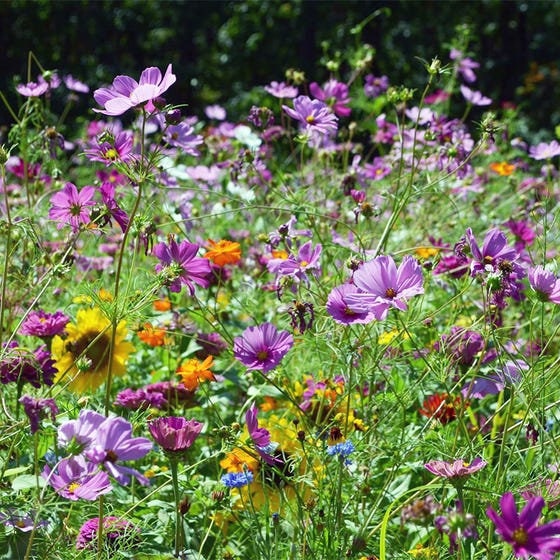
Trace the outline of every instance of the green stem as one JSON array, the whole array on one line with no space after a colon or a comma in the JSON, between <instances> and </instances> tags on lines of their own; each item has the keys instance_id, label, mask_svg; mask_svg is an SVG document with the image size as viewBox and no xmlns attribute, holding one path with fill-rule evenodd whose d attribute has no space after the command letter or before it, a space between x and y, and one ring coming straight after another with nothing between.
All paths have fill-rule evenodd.
<instances>
[{"instance_id":1,"label":"green stem","mask_svg":"<svg viewBox=\"0 0 560 560\"><path fill-rule=\"evenodd\" d=\"M170 461L170 465L175 504L175 525L174 548L176 558L181 558L184 545L184 531L182 519L179 506L180 502L180 495L178 477L178 460L173 457Z\"/></svg>"}]
</instances>

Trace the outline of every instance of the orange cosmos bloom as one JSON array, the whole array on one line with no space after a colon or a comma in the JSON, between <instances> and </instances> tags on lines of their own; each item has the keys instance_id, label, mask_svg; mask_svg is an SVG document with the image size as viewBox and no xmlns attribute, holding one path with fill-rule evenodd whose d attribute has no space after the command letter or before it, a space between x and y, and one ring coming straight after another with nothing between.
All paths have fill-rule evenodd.
<instances>
[{"instance_id":1,"label":"orange cosmos bloom","mask_svg":"<svg viewBox=\"0 0 560 560\"><path fill-rule=\"evenodd\" d=\"M162 312L169 311L171 308L171 303L169 299L168 298L164 298L162 299L158 299L153 302L153 306L154 310Z\"/></svg>"},{"instance_id":2,"label":"orange cosmos bloom","mask_svg":"<svg viewBox=\"0 0 560 560\"><path fill-rule=\"evenodd\" d=\"M516 167L515 165L504 161L500 162L494 162L490 164L490 169L496 173L501 176L509 176L515 171Z\"/></svg>"},{"instance_id":3,"label":"orange cosmos bloom","mask_svg":"<svg viewBox=\"0 0 560 560\"><path fill-rule=\"evenodd\" d=\"M212 261L216 266L223 266L227 264L236 264L241 258L241 251L239 243L226 240L221 240L217 242L210 239L208 242L208 247L209 249L204 256L206 258Z\"/></svg>"},{"instance_id":4,"label":"orange cosmos bloom","mask_svg":"<svg viewBox=\"0 0 560 560\"><path fill-rule=\"evenodd\" d=\"M209 370L213 365L213 357L208 355L203 362L194 358L186 361L177 369L177 373L181 376L183 385L190 391L193 391L197 389L200 382L204 380L213 381L215 380L214 374Z\"/></svg>"},{"instance_id":5,"label":"orange cosmos bloom","mask_svg":"<svg viewBox=\"0 0 560 560\"><path fill-rule=\"evenodd\" d=\"M165 330L157 327L152 326L151 323L148 322L143 324L143 330L138 331L137 335L143 342L153 347L161 346L165 345L166 341L166 334Z\"/></svg>"}]
</instances>

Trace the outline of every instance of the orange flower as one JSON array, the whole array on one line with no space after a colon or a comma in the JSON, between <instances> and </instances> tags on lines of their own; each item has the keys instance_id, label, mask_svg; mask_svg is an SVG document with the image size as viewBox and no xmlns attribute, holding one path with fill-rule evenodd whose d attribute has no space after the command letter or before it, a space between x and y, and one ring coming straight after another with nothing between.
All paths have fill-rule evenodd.
<instances>
[{"instance_id":1,"label":"orange flower","mask_svg":"<svg viewBox=\"0 0 560 560\"><path fill-rule=\"evenodd\" d=\"M223 266L227 264L236 264L241 258L241 251L239 243L226 240L221 240L217 242L210 239L208 242L209 249L204 256L206 258L212 261L216 266Z\"/></svg>"},{"instance_id":2,"label":"orange flower","mask_svg":"<svg viewBox=\"0 0 560 560\"><path fill-rule=\"evenodd\" d=\"M289 256L287 251L283 250L272 250L272 252L271 253L273 258L280 259L287 259L288 257Z\"/></svg>"},{"instance_id":3,"label":"orange flower","mask_svg":"<svg viewBox=\"0 0 560 560\"><path fill-rule=\"evenodd\" d=\"M439 253L439 249L434 247L418 247L415 251L415 252L419 257L423 259L427 259L438 254Z\"/></svg>"},{"instance_id":4,"label":"orange flower","mask_svg":"<svg viewBox=\"0 0 560 560\"><path fill-rule=\"evenodd\" d=\"M204 380L213 381L215 380L214 374L210 370L213 364L213 356L209 356L203 361L194 358L186 361L177 369L177 373L181 376L183 385L190 391L193 391L197 389L200 382Z\"/></svg>"},{"instance_id":5,"label":"orange flower","mask_svg":"<svg viewBox=\"0 0 560 560\"><path fill-rule=\"evenodd\" d=\"M515 165L504 161L500 162L494 162L490 164L490 169L496 173L501 176L509 176L515 171L516 167Z\"/></svg>"},{"instance_id":6,"label":"orange flower","mask_svg":"<svg viewBox=\"0 0 560 560\"><path fill-rule=\"evenodd\" d=\"M158 299L153 302L153 306L154 310L162 312L169 311L171 308L171 303L169 299L168 298L164 298L162 299Z\"/></svg>"},{"instance_id":7,"label":"orange flower","mask_svg":"<svg viewBox=\"0 0 560 560\"><path fill-rule=\"evenodd\" d=\"M137 335L143 342L153 347L161 346L165 345L166 341L166 334L165 330L157 327L152 326L151 323L148 322L143 324L143 330L138 331Z\"/></svg>"}]
</instances>

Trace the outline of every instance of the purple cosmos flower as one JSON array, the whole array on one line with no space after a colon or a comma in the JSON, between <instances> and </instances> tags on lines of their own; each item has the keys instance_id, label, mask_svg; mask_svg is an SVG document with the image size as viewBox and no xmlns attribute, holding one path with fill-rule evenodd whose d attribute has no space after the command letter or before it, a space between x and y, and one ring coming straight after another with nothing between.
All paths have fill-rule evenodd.
<instances>
[{"instance_id":1,"label":"purple cosmos flower","mask_svg":"<svg viewBox=\"0 0 560 560\"><path fill-rule=\"evenodd\" d=\"M366 96L372 98L377 97L388 89L389 85L389 81L388 77L384 75L377 77L371 74L365 76L364 92Z\"/></svg>"},{"instance_id":2,"label":"purple cosmos flower","mask_svg":"<svg viewBox=\"0 0 560 560\"><path fill-rule=\"evenodd\" d=\"M538 560L552 560L556 553L560 551L560 519L548 523L538 524L545 503L544 499L540 496L529 499L522 511L518 513L514 498L512 493L508 492L500 498L501 516L490 506L486 511L487 515L494 524L497 532L505 542L511 545L517 558L524 558L533 557Z\"/></svg>"},{"instance_id":3,"label":"purple cosmos flower","mask_svg":"<svg viewBox=\"0 0 560 560\"><path fill-rule=\"evenodd\" d=\"M134 389L128 388L118 393L114 405L131 410L144 410L150 408L163 409L167 408L168 404L167 400L163 394L158 392L149 392L143 389Z\"/></svg>"},{"instance_id":4,"label":"purple cosmos flower","mask_svg":"<svg viewBox=\"0 0 560 560\"><path fill-rule=\"evenodd\" d=\"M94 432L94 440L85 451L85 456L94 463L101 465L121 484L129 484L130 476L134 476L142 485L149 485L149 480L134 469L121 465L118 461L136 460L145 456L152 448L152 444L147 438L139 437L132 437L132 425L122 417L110 417L104 419Z\"/></svg>"},{"instance_id":5,"label":"purple cosmos flower","mask_svg":"<svg viewBox=\"0 0 560 560\"><path fill-rule=\"evenodd\" d=\"M169 239L169 244L160 243L155 246L153 251L156 257L162 262L155 267L156 272L162 272L165 278L170 291L175 292L180 292L182 284L188 287L191 296L195 294L195 288L194 284L204 287L209 287L209 275L211 271L211 266L209 260L201 257L196 256L199 249L198 245L184 241L179 244L173 239Z\"/></svg>"},{"instance_id":6,"label":"purple cosmos flower","mask_svg":"<svg viewBox=\"0 0 560 560\"><path fill-rule=\"evenodd\" d=\"M449 539L449 549L451 555L458 550L458 544L459 540L468 539L474 541L478 538L478 534L476 526L476 519L472 514L465 512L461 501L457 500L453 507L448 508L444 515L437 516L434 520L434 525L439 532L447 535Z\"/></svg>"},{"instance_id":7,"label":"purple cosmos flower","mask_svg":"<svg viewBox=\"0 0 560 560\"><path fill-rule=\"evenodd\" d=\"M49 88L49 84L45 81L39 83L33 82L29 82L25 84L20 84L16 86L17 92L26 97L38 97L44 94Z\"/></svg>"},{"instance_id":8,"label":"purple cosmos flower","mask_svg":"<svg viewBox=\"0 0 560 560\"><path fill-rule=\"evenodd\" d=\"M196 147L203 143L203 137L194 133L194 128L190 125L184 122L175 125L169 125L165 131L164 138L171 146L181 148L187 155L199 156L200 152Z\"/></svg>"},{"instance_id":9,"label":"purple cosmos flower","mask_svg":"<svg viewBox=\"0 0 560 560\"><path fill-rule=\"evenodd\" d=\"M475 277L480 274L487 273L505 273L509 275L513 271L518 277L523 276L524 273L521 267L515 263L519 256L515 249L509 246L505 234L495 228L491 229L486 235L481 248L475 240L471 227L466 230L466 239L470 247L473 260L471 264L471 276Z\"/></svg>"},{"instance_id":10,"label":"purple cosmos flower","mask_svg":"<svg viewBox=\"0 0 560 560\"><path fill-rule=\"evenodd\" d=\"M159 417L149 422L148 426L150 433L155 441L166 453L175 454L181 454L191 447L202 430L203 424L193 419L187 420L183 417Z\"/></svg>"},{"instance_id":11,"label":"purple cosmos flower","mask_svg":"<svg viewBox=\"0 0 560 560\"><path fill-rule=\"evenodd\" d=\"M86 409L83 409L76 420L70 420L61 425L58 430L57 440L59 447L67 449L75 454L79 454L91 445L95 440L97 430L106 418L105 416L94 411Z\"/></svg>"},{"instance_id":12,"label":"purple cosmos flower","mask_svg":"<svg viewBox=\"0 0 560 560\"><path fill-rule=\"evenodd\" d=\"M30 336L36 336L40 338L49 338L56 335L61 335L70 320L63 312L57 311L54 313L48 313L42 310L39 310L30 312L22 323L20 329L20 334Z\"/></svg>"},{"instance_id":13,"label":"purple cosmos flower","mask_svg":"<svg viewBox=\"0 0 560 560\"><path fill-rule=\"evenodd\" d=\"M322 246L318 243L314 248L310 240L299 248L297 256L291 255L286 259L278 258L270 259L267 264L268 270L276 275L276 280L277 286L283 278L289 277L293 284L295 290L295 285L302 281L307 284L309 283L308 272L312 273L314 276L318 276L321 270L320 261L320 257L322 250Z\"/></svg>"},{"instance_id":14,"label":"purple cosmos flower","mask_svg":"<svg viewBox=\"0 0 560 560\"><path fill-rule=\"evenodd\" d=\"M36 433L39 429L39 424L41 419L50 416L52 422L54 422L59 410L53 398L36 398L29 395L23 395L18 401L23 404L24 410L30 421L30 430L32 434Z\"/></svg>"},{"instance_id":15,"label":"purple cosmos flower","mask_svg":"<svg viewBox=\"0 0 560 560\"><path fill-rule=\"evenodd\" d=\"M462 459L458 459L452 462L448 462L439 460L431 461L423 466L434 475L446 478L459 478L473 474L486 466L487 462L478 457L469 464Z\"/></svg>"},{"instance_id":16,"label":"purple cosmos flower","mask_svg":"<svg viewBox=\"0 0 560 560\"><path fill-rule=\"evenodd\" d=\"M0 523L3 523L7 527L12 527L17 529L22 532L29 532L35 529L46 527L49 523L46 521L37 521L35 513L32 511L26 514L18 514L14 508L9 508L5 511L0 513Z\"/></svg>"},{"instance_id":17,"label":"purple cosmos flower","mask_svg":"<svg viewBox=\"0 0 560 560\"><path fill-rule=\"evenodd\" d=\"M278 444L271 442L270 432L264 428L259 428L257 419L258 411L254 404L246 413L245 419L248 431L257 451L264 461L272 466L281 465L283 461L271 454L278 448Z\"/></svg>"},{"instance_id":18,"label":"purple cosmos flower","mask_svg":"<svg viewBox=\"0 0 560 560\"><path fill-rule=\"evenodd\" d=\"M530 268L528 272L528 277L531 288L534 290L539 300L544 302L548 301L553 303L560 304L560 279L553 273L545 269L543 266L539 265L539 266Z\"/></svg>"},{"instance_id":19,"label":"purple cosmos flower","mask_svg":"<svg viewBox=\"0 0 560 560\"><path fill-rule=\"evenodd\" d=\"M388 256L379 256L370 261L363 264L354 274L353 280L359 291L353 294L347 294L345 298L351 310L357 313L371 312L373 317L378 320L385 319L390 308L395 308L403 311L407 309L406 299L424 293L422 269L418 262L410 256L405 256L398 269L392 257Z\"/></svg>"},{"instance_id":20,"label":"purple cosmos flower","mask_svg":"<svg viewBox=\"0 0 560 560\"><path fill-rule=\"evenodd\" d=\"M132 537L138 537L139 530L136 526L128 521L112 516L107 516L103 518L103 536L106 544L111 549L115 549L122 543L129 547ZM84 523L79 531L76 542L76 549L80 550L94 548L96 544L99 528L99 518L93 518Z\"/></svg>"},{"instance_id":21,"label":"purple cosmos flower","mask_svg":"<svg viewBox=\"0 0 560 560\"><path fill-rule=\"evenodd\" d=\"M529 150L529 154L533 159L538 160L543 160L550 159L556 156L560 155L560 145L555 139L549 143L540 143L535 146L531 146Z\"/></svg>"},{"instance_id":22,"label":"purple cosmos flower","mask_svg":"<svg viewBox=\"0 0 560 560\"><path fill-rule=\"evenodd\" d=\"M481 92L473 90L464 85L460 85L460 90L465 100L475 106L486 106L491 104L492 100L489 98L484 96Z\"/></svg>"},{"instance_id":23,"label":"purple cosmos flower","mask_svg":"<svg viewBox=\"0 0 560 560\"><path fill-rule=\"evenodd\" d=\"M311 94L317 99L324 102L333 110L336 115L343 117L349 116L351 112L351 108L347 106L350 101L348 86L334 79L330 79L322 89L316 82L312 82L309 87Z\"/></svg>"},{"instance_id":24,"label":"purple cosmos flower","mask_svg":"<svg viewBox=\"0 0 560 560\"><path fill-rule=\"evenodd\" d=\"M127 229L129 224L129 215L120 207L115 199L115 192L116 188L114 183L113 183L107 181L102 183L99 189L104 204L110 217L106 218L109 222L111 217L114 219L124 233Z\"/></svg>"},{"instance_id":25,"label":"purple cosmos flower","mask_svg":"<svg viewBox=\"0 0 560 560\"><path fill-rule=\"evenodd\" d=\"M133 159L133 144L134 138L132 133L128 131L120 131L113 135L111 132L105 131L98 136L93 144L92 148L87 149L83 152L89 160L101 162L108 166L116 162L127 162Z\"/></svg>"},{"instance_id":26,"label":"purple cosmos flower","mask_svg":"<svg viewBox=\"0 0 560 560\"><path fill-rule=\"evenodd\" d=\"M282 99L283 98L295 98L298 94L298 90L296 87L288 85L283 82L272 81L268 86L264 86L264 90L275 97Z\"/></svg>"},{"instance_id":27,"label":"purple cosmos flower","mask_svg":"<svg viewBox=\"0 0 560 560\"><path fill-rule=\"evenodd\" d=\"M351 310L346 299L347 294L356 294L359 290L354 284L343 284L332 289L328 296L326 305L327 311L336 322L344 325L353 324L366 324L370 322L375 318L369 311L357 312Z\"/></svg>"},{"instance_id":28,"label":"purple cosmos flower","mask_svg":"<svg viewBox=\"0 0 560 560\"><path fill-rule=\"evenodd\" d=\"M204 112L208 118L217 120L221 121L226 119L226 110L220 105L215 104L211 105L205 107Z\"/></svg>"},{"instance_id":29,"label":"purple cosmos flower","mask_svg":"<svg viewBox=\"0 0 560 560\"><path fill-rule=\"evenodd\" d=\"M80 93L89 93L90 89L88 85L74 78L72 75L69 74L63 77L63 81L65 85L69 90L74 91Z\"/></svg>"},{"instance_id":30,"label":"purple cosmos flower","mask_svg":"<svg viewBox=\"0 0 560 560\"><path fill-rule=\"evenodd\" d=\"M54 366L55 363L45 345L42 345L32 352L20 347L16 341L12 341L7 345L3 345L2 351L3 357L0 361L0 382L4 384L13 383L22 384L26 382L39 389L43 383L48 386L53 385L53 380L57 370Z\"/></svg>"},{"instance_id":31,"label":"purple cosmos flower","mask_svg":"<svg viewBox=\"0 0 560 560\"><path fill-rule=\"evenodd\" d=\"M434 344L435 350L441 350L449 356L453 363L470 366L475 360L476 355L485 348L485 343L484 339L480 333L457 326L453 326L449 335L442 335L440 341Z\"/></svg>"},{"instance_id":32,"label":"purple cosmos flower","mask_svg":"<svg viewBox=\"0 0 560 560\"><path fill-rule=\"evenodd\" d=\"M303 126L306 132L317 132L321 134L328 134L337 130L337 118L332 112L327 105L318 99L312 100L307 96L302 95L294 99L294 109L282 104L283 110L291 117L300 122Z\"/></svg>"},{"instance_id":33,"label":"purple cosmos flower","mask_svg":"<svg viewBox=\"0 0 560 560\"><path fill-rule=\"evenodd\" d=\"M480 64L476 62L469 58L464 58L462 52L454 48L452 48L449 56L451 59L457 61L456 69L459 75L468 83L472 83L476 81L476 76L474 70L479 68Z\"/></svg>"},{"instance_id":34,"label":"purple cosmos flower","mask_svg":"<svg viewBox=\"0 0 560 560\"><path fill-rule=\"evenodd\" d=\"M278 331L275 326L269 323L265 323L261 325L247 328L241 337L234 338L234 356L238 360L250 370L259 370L265 373L276 367L293 345L293 337L288 331Z\"/></svg>"},{"instance_id":35,"label":"purple cosmos flower","mask_svg":"<svg viewBox=\"0 0 560 560\"><path fill-rule=\"evenodd\" d=\"M86 461L83 455L61 460L53 471L48 465L42 470L42 476L51 487L60 495L70 500L75 501L82 499L90 501L94 501L101 495L110 492L112 489L107 473L98 469L96 464Z\"/></svg>"},{"instance_id":36,"label":"purple cosmos flower","mask_svg":"<svg viewBox=\"0 0 560 560\"><path fill-rule=\"evenodd\" d=\"M516 238L515 245L515 251L520 252L533 243L536 237L536 233L529 221L523 220L516 220L510 219L504 223Z\"/></svg>"},{"instance_id":37,"label":"purple cosmos flower","mask_svg":"<svg viewBox=\"0 0 560 560\"><path fill-rule=\"evenodd\" d=\"M233 472L224 474L221 478L221 482L225 486L229 488L239 488L248 485L253 482L254 476L252 472L248 470L242 472Z\"/></svg>"},{"instance_id":38,"label":"purple cosmos flower","mask_svg":"<svg viewBox=\"0 0 560 560\"><path fill-rule=\"evenodd\" d=\"M464 398L483 398L488 395L499 394L506 386L515 384L521 381L522 374L529 369L529 365L524 361L519 359L517 360L508 360L499 368L495 374L488 376L480 375L464 386L461 391Z\"/></svg>"},{"instance_id":39,"label":"purple cosmos flower","mask_svg":"<svg viewBox=\"0 0 560 560\"><path fill-rule=\"evenodd\" d=\"M74 184L68 182L62 190L54 194L50 199L52 207L49 211L49 218L58 222L57 229L60 229L66 225L71 225L74 232L79 231L81 224L85 225L90 222L90 214L88 207L95 205L93 199L95 192L95 187L91 186L86 186L79 191Z\"/></svg>"},{"instance_id":40,"label":"purple cosmos flower","mask_svg":"<svg viewBox=\"0 0 560 560\"><path fill-rule=\"evenodd\" d=\"M176 80L176 76L172 72L172 65L169 64L163 78L160 70L156 67L146 68L142 73L138 82L131 77L119 75L113 81L112 87L97 89L93 94L97 103L105 108L103 110L95 109L93 111L112 116L117 116L123 114L129 109L148 102L147 108L149 112L153 111L152 101L163 94Z\"/></svg>"}]
</instances>

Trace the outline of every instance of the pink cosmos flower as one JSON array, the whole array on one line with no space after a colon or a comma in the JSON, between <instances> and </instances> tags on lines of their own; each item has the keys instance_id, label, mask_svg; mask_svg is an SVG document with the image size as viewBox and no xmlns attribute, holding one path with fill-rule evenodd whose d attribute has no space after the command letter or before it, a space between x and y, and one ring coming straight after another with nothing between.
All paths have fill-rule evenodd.
<instances>
[{"instance_id":1,"label":"pink cosmos flower","mask_svg":"<svg viewBox=\"0 0 560 560\"><path fill-rule=\"evenodd\" d=\"M155 246L153 251L157 258L161 261L155 268L156 272L162 272L169 277L167 284L171 292L180 292L182 284L188 287L191 296L195 294L195 288L194 284L204 287L209 287L209 275L211 272L211 266L208 259L196 256L199 249L198 245L184 241L179 244L172 238L168 244L160 243Z\"/></svg>"},{"instance_id":2,"label":"pink cosmos flower","mask_svg":"<svg viewBox=\"0 0 560 560\"><path fill-rule=\"evenodd\" d=\"M88 85L76 79L70 74L63 76L63 81L65 85L69 90L74 91L80 93L89 93L90 89Z\"/></svg>"},{"instance_id":3,"label":"pink cosmos flower","mask_svg":"<svg viewBox=\"0 0 560 560\"><path fill-rule=\"evenodd\" d=\"M456 69L458 73L467 83L471 83L476 81L476 76L474 70L479 68L480 64L476 62L469 58L463 56L462 52L454 48L450 52L450 59L457 61Z\"/></svg>"},{"instance_id":4,"label":"pink cosmos flower","mask_svg":"<svg viewBox=\"0 0 560 560\"><path fill-rule=\"evenodd\" d=\"M332 108L335 114L342 117L350 116L351 108L347 106L350 101L350 99L347 85L331 78L322 89L316 82L312 82L309 87L311 94L317 99L322 101Z\"/></svg>"},{"instance_id":5,"label":"pink cosmos flower","mask_svg":"<svg viewBox=\"0 0 560 560\"><path fill-rule=\"evenodd\" d=\"M128 549L137 537L140 531L138 527L124 519L113 516L105 516L103 519L103 532L104 544L108 549L113 550L117 549L120 543ZM95 517L85 522L80 529L76 541L76 549L81 550L94 548L97 542L97 538L99 530L99 518Z\"/></svg>"},{"instance_id":6,"label":"pink cosmos flower","mask_svg":"<svg viewBox=\"0 0 560 560\"><path fill-rule=\"evenodd\" d=\"M54 194L50 200L52 206L49 212L49 218L58 222L57 229L61 229L66 225L70 225L75 233L79 230L81 225L87 225L91 220L88 208L95 204L93 200L95 192L95 187L91 186L85 186L79 191L74 184L68 182L62 190Z\"/></svg>"},{"instance_id":7,"label":"pink cosmos flower","mask_svg":"<svg viewBox=\"0 0 560 560\"><path fill-rule=\"evenodd\" d=\"M492 100L489 98L484 96L481 92L473 90L464 85L460 85L460 90L465 100L475 106L486 106L491 104Z\"/></svg>"},{"instance_id":8,"label":"pink cosmos flower","mask_svg":"<svg viewBox=\"0 0 560 560\"><path fill-rule=\"evenodd\" d=\"M48 82L44 81L39 83L33 82L29 82L26 84L20 84L16 86L17 92L26 97L38 97L44 94L49 88Z\"/></svg>"},{"instance_id":9,"label":"pink cosmos flower","mask_svg":"<svg viewBox=\"0 0 560 560\"><path fill-rule=\"evenodd\" d=\"M296 87L288 85L283 82L272 81L268 86L264 86L265 91L273 96L281 99L284 98L295 98L298 94L298 90Z\"/></svg>"},{"instance_id":10,"label":"pink cosmos flower","mask_svg":"<svg viewBox=\"0 0 560 560\"><path fill-rule=\"evenodd\" d=\"M536 292L538 298L542 301L548 301L553 303L560 304L560 279L553 273L547 270L543 266L539 266L529 269L528 273L528 277L531 288Z\"/></svg>"},{"instance_id":11,"label":"pink cosmos flower","mask_svg":"<svg viewBox=\"0 0 560 560\"><path fill-rule=\"evenodd\" d=\"M59 410L54 399L50 398L38 398L27 395L23 395L18 401L23 404L25 412L30 422L30 429L31 435L39 431L41 418L50 417L51 421L54 422L59 411Z\"/></svg>"},{"instance_id":12,"label":"pink cosmos flower","mask_svg":"<svg viewBox=\"0 0 560 560\"><path fill-rule=\"evenodd\" d=\"M345 298L349 305L350 310L356 313L372 312L373 318L384 321L390 308L395 308L403 311L407 309L406 299L424 293L422 269L418 262L411 256L405 256L398 268L391 256L379 256L370 261L363 264L354 274L353 280L359 291L353 294L347 294Z\"/></svg>"},{"instance_id":13,"label":"pink cosmos flower","mask_svg":"<svg viewBox=\"0 0 560 560\"><path fill-rule=\"evenodd\" d=\"M183 453L192 446L194 442L202 430L203 424L193 419L187 420L183 417L174 417L160 417L153 420L148 423L148 427L151 435L156 442L166 453L179 454Z\"/></svg>"},{"instance_id":14,"label":"pink cosmos flower","mask_svg":"<svg viewBox=\"0 0 560 560\"><path fill-rule=\"evenodd\" d=\"M530 147L529 152L530 157L536 160L543 160L550 159L556 156L560 155L560 145L555 139L549 143L540 143L535 146Z\"/></svg>"},{"instance_id":15,"label":"pink cosmos flower","mask_svg":"<svg viewBox=\"0 0 560 560\"><path fill-rule=\"evenodd\" d=\"M452 462L448 462L439 460L431 461L423 466L432 473L432 474L446 478L458 478L470 475L480 470L486 466L487 462L478 457L469 464L462 459L458 459Z\"/></svg>"},{"instance_id":16,"label":"pink cosmos flower","mask_svg":"<svg viewBox=\"0 0 560 560\"><path fill-rule=\"evenodd\" d=\"M246 413L245 419L248 431L258 453L265 462L273 466L282 464L282 460L272 455L279 445L271 441L271 436L269 431L265 428L260 428L258 425L258 410L254 404Z\"/></svg>"},{"instance_id":17,"label":"pink cosmos flower","mask_svg":"<svg viewBox=\"0 0 560 560\"><path fill-rule=\"evenodd\" d=\"M92 148L84 150L84 154L92 161L102 162L108 166L115 162L127 162L131 160L133 156L133 133L126 131L120 131L114 134L108 131L101 133L92 146Z\"/></svg>"},{"instance_id":18,"label":"pink cosmos flower","mask_svg":"<svg viewBox=\"0 0 560 560\"><path fill-rule=\"evenodd\" d=\"M160 70L156 67L146 68L142 73L138 82L131 77L119 75L113 81L112 87L97 89L94 93L95 101L105 109L94 109L94 111L111 116L117 116L138 105L147 104L146 108L151 112L153 111L152 101L163 94L176 80L176 76L172 72L172 65L169 64L163 78Z\"/></svg>"},{"instance_id":19,"label":"pink cosmos flower","mask_svg":"<svg viewBox=\"0 0 560 560\"><path fill-rule=\"evenodd\" d=\"M167 142L172 146L180 148L188 155L199 156L200 152L196 147L203 143L203 137L194 133L194 128L186 122L183 122L176 125L169 125L165 131L164 137Z\"/></svg>"},{"instance_id":20,"label":"pink cosmos flower","mask_svg":"<svg viewBox=\"0 0 560 560\"><path fill-rule=\"evenodd\" d=\"M545 502L542 496L530 498L519 514L512 493L508 492L500 498L501 516L490 506L486 511L487 515L493 523L497 532L503 540L512 546L515 556L519 558L527 558L532 557L538 560L552 560L556 553L560 552L560 520L556 520L546 523L539 523L541 515Z\"/></svg>"},{"instance_id":21,"label":"pink cosmos flower","mask_svg":"<svg viewBox=\"0 0 560 560\"><path fill-rule=\"evenodd\" d=\"M337 118L325 103L317 99L312 100L307 96L301 95L294 99L294 109L282 104L283 110L291 117L300 122L303 126L306 132L316 132L322 134L328 134L337 130Z\"/></svg>"},{"instance_id":22,"label":"pink cosmos flower","mask_svg":"<svg viewBox=\"0 0 560 560\"><path fill-rule=\"evenodd\" d=\"M286 331L278 331L274 325L269 323L265 323L261 325L247 328L241 336L234 339L234 357L250 370L259 370L265 373L276 367L291 348L294 342L291 334Z\"/></svg>"}]
</instances>

